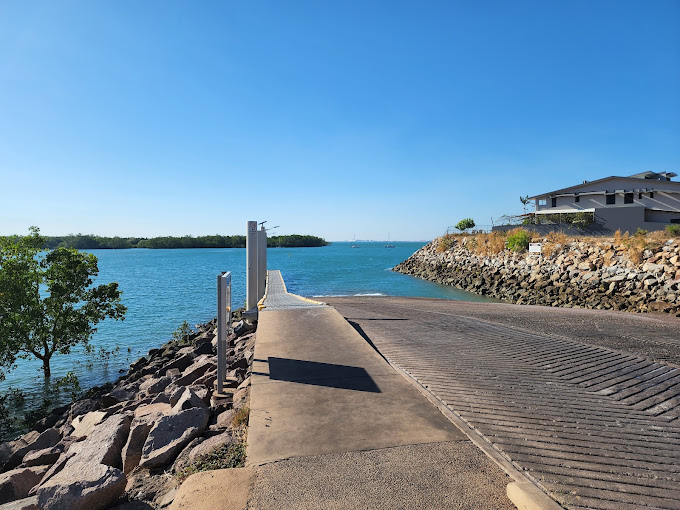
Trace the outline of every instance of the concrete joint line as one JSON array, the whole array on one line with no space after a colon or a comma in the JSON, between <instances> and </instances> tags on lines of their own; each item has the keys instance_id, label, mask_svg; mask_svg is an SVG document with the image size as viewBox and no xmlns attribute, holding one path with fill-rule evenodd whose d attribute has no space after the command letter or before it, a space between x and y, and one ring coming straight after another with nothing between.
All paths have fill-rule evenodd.
<instances>
[{"instance_id":1,"label":"concrete joint line","mask_svg":"<svg viewBox=\"0 0 680 510\"><path fill-rule=\"evenodd\" d=\"M399 373L417 389L433 404L439 409L442 414L462 432L488 457L515 480L507 485L507 494L512 503L520 510L560 510L564 508L548 495L532 479L519 469L487 440L471 427L465 420L450 409L435 395L410 374L386 357L381 353L382 357Z\"/></svg>"}]
</instances>

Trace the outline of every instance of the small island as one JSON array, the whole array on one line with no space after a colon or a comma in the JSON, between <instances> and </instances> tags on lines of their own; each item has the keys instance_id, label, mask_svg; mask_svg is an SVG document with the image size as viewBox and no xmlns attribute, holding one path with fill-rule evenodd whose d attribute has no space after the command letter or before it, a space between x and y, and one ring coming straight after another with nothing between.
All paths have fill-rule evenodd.
<instances>
[{"instance_id":1,"label":"small island","mask_svg":"<svg viewBox=\"0 0 680 510\"><path fill-rule=\"evenodd\" d=\"M45 249L52 249L60 247L73 248L81 250L102 249L122 249L143 248L152 249L205 248L246 248L246 237L242 235L231 235L185 236L179 237L169 236L148 238L128 237L108 237L89 234L71 234L63 236L46 236ZM298 247L321 247L330 244L325 239L310 235L291 234L287 235L273 236L268 238L268 246L289 248Z\"/></svg>"}]
</instances>

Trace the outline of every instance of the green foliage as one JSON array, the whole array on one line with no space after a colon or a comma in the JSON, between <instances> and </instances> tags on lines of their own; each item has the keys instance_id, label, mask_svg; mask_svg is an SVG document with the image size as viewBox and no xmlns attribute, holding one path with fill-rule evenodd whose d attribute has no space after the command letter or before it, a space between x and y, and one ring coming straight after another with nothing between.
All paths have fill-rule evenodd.
<instances>
[{"instance_id":1,"label":"green foliage","mask_svg":"<svg viewBox=\"0 0 680 510\"><path fill-rule=\"evenodd\" d=\"M37 254L44 241L37 228L31 228L31 235L21 238L0 236L0 366L11 369L17 357L24 358L35 356L43 362L43 370L46 377L50 375L50 359L55 353L68 354L74 346L81 344L87 347L98 323L106 318L123 319L127 308L120 303L121 293L116 282L93 287L93 277L98 275L97 257L68 248L57 248L45 254Z\"/></svg>"},{"instance_id":2,"label":"green foliage","mask_svg":"<svg viewBox=\"0 0 680 510\"><path fill-rule=\"evenodd\" d=\"M245 465L246 451L246 443L239 441L224 444L212 452L193 461L190 465L179 471L176 475L181 482L193 474L204 471L242 467Z\"/></svg>"},{"instance_id":3,"label":"green foliage","mask_svg":"<svg viewBox=\"0 0 680 510\"><path fill-rule=\"evenodd\" d=\"M672 235L680 235L680 224L670 224L665 227L666 231Z\"/></svg>"},{"instance_id":4,"label":"green foliage","mask_svg":"<svg viewBox=\"0 0 680 510\"><path fill-rule=\"evenodd\" d=\"M270 247L320 247L330 244L322 238L316 236L292 234L293 235L277 236L273 236L267 239L267 245Z\"/></svg>"},{"instance_id":5,"label":"green foliage","mask_svg":"<svg viewBox=\"0 0 680 510\"><path fill-rule=\"evenodd\" d=\"M475 227L475 223L473 219L469 218L464 218L455 225L455 228L463 232L468 229L473 228Z\"/></svg>"},{"instance_id":6,"label":"green foliage","mask_svg":"<svg viewBox=\"0 0 680 510\"><path fill-rule=\"evenodd\" d=\"M173 332L172 336L174 340L179 342L183 342L187 340L192 330L187 321L185 319L180 326Z\"/></svg>"},{"instance_id":7,"label":"green foliage","mask_svg":"<svg viewBox=\"0 0 680 510\"><path fill-rule=\"evenodd\" d=\"M516 252L525 251L528 249L531 238L531 234L527 230L521 229L516 229L509 232L506 241L508 249Z\"/></svg>"},{"instance_id":8,"label":"green foliage","mask_svg":"<svg viewBox=\"0 0 680 510\"><path fill-rule=\"evenodd\" d=\"M564 224L573 225L577 227L581 227L586 226L594 222L594 213L581 211L574 213L550 214L540 215L536 215L535 220L537 224L545 223Z\"/></svg>"},{"instance_id":9,"label":"green foliage","mask_svg":"<svg viewBox=\"0 0 680 510\"><path fill-rule=\"evenodd\" d=\"M33 331L41 326L39 319L30 312L38 307L40 303L41 270L38 255L45 240L39 233L38 227L30 227L30 235L22 237L16 236L0 237L0 380L4 379L5 375L3 369L8 369L14 366L18 353Z\"/></svg>"},{"instance_id":10,"label":"green foliage","mask_svg":"<svg viewBox=\"0 0 680 510\"><path fill-rule=\"evenodd\" d=\"M247 238L243 235L226 236L222 235L213 235L193 237L188 235L180 237L169 236L152 238L141 238L131 237L127 238L77 234L77 235L45 237L42 247L47 249L64 248L69 248L81 250L104 249L128 249L137 248L160 249L193 248L245 248ZM310 247L325 246L329 244L323 239L315 236L294 234L285 236L275 236L268 239L268 246L293 247Z\"/></svg>"},{"instance_id":11,"label":"green foliage","mask_svg":"<svg viewBox=\"0 0 680 510\"><path fill-rule=\"evenodd\" d=\"M442 253L446 251L454 245L455 241L455 235L446 234L439 239L437 250L438 252Z\"/></svg>"},{"instance_id":12,"label":"green foliage","mask_svg":"<svg viewBox=\"0 0 680 510\"><path fill-rule=\"evenodd\" d=\"M246 243L246 239L244 235L227 236L217 235L194 237L188 235L181 237L174 237L170 236L141 240L137 243L136 247L140 248L161 249L190 248L244 248Z\"/></svg>"},{"instance_id":13,"label":"green foliage","mask_svg":"<svg viewBox=\"0 0 680 510\"><path fill-rule=\"evenodd\" d=\"M63 390L69 394L72 403L81 398L83 392L78 379L74 372L70 371L64 376L57 379L52 387L52 391L58 396Z\"/></svg>"}]
</instances>

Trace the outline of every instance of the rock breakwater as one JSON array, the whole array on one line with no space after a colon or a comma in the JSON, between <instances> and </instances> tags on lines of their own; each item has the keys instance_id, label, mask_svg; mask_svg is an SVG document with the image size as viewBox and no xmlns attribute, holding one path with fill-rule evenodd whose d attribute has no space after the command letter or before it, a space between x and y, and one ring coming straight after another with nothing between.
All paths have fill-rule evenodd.
<instances>
[{"instance_id":1,"label":"rock breakwater","mask_svg":"<svg viewBox=\"0 0 680 510\"><path fill-rule=\"evenodd\" d=\"M247 421L251 369L255 343L254 326L244 321L237 322L228 340L226 389L220 396L214 391L217 373L215 321L200 326L183 341L171 341L132 364L128 373L112 385L91 390L86 398L54 411L31 431L16 440L0 444L0 509L71 509L96 510L137 501L135 508L164 508L170 505L183 472L195 462L221 448L242 444L245 432L243 426Z\"/></svg>"},{"instance_id":2,"label":"rock breakwater","mask_svg":"<svg viewBox=\"0 0 680 510\"><path fill-rule=\"evenodd\" d=\"M544 247L551 247L542 254L512 252L506 249L495 253L480 254L475 251L477 245L474 236L457 236L443 243L441 238L436 239L394 268L395 271L443 284L452 285L467 291L500 299L511 303L642 312L658 311L680 316L680 242L675 239L666 240L654 249L644 248L631 256L630 249L612 239L595 241L568 240L561 245L544 240Z\"/></svg>"}]
</instances>

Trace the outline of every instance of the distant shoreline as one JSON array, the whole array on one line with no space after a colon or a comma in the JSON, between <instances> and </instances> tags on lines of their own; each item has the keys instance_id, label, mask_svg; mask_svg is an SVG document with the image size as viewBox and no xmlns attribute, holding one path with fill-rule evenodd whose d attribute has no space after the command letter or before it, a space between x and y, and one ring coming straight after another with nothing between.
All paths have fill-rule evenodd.
<instances>
[{"instance_id":1,"label":"distant shoreline","mask_svg":"<svg viewBox=\"0 0 680 510\"><path fill-rule=\"evenodd\" d=\"M45 249L52 249L60 247L73 248L81 250L104 249L127 249L144 248L151 249L214 248L246 248L246 236L242 235L225 236L221 235L197 236L199 237L187 236L177 237L171 236L147 238L133 237L121 237L117 236L111 237L77 234L79 235L55 236L45 236ZM268 246L289 248L298 247L321 247L331 244L324 239L316 236L292 234L292 235L273 236L268 238Z\"/></svg>"}]
</instances>

